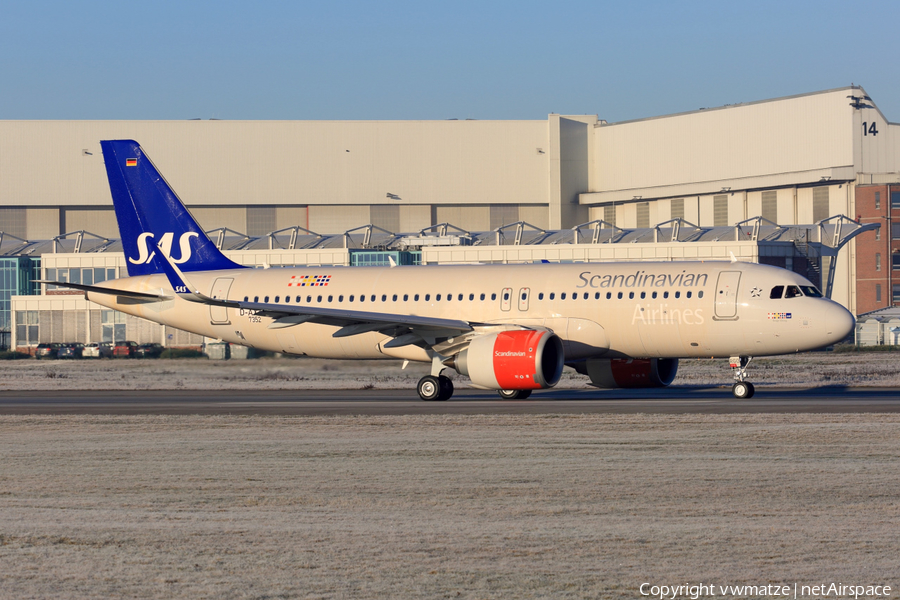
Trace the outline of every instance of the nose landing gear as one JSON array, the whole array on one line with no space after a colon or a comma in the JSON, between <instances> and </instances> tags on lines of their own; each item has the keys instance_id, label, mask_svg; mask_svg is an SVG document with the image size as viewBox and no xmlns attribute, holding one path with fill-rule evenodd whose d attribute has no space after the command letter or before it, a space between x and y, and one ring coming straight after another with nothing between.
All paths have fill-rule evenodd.
<instances>
[{"instance_id":1,"label":"nose landing gear","mask_svg":"<svg viewBox=\"0 0 900 600\"><path fill-rule=\"evenodd\" d=\"M747 367L751 361L752 357L735 356L730 358L730 365L732 369L735 382L732 387L732 393L735 398L740 399L748 399L753 397L755 390L753 384L745 380Z\"/></svg>"}]
</instances>

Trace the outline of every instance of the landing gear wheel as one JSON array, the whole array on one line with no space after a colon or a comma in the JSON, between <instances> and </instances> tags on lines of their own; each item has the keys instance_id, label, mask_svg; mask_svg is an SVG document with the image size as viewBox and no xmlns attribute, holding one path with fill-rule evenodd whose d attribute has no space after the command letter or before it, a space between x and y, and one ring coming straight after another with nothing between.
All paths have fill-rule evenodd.
<instances>
[{"instance_id":1,"label":"landing gear wheel","mask_svg":"<svg viewBox=\"0 0 900 600\"><path fill-rule=\"evenodd\" d=\"M504 399L509 400L524 400L528 398L531 394L531 390L498 390L498 394Z\"/></svg>"},{"instance_id":2,"label":"landing gear wheel","mask_svg":"<svg viewBox=\"0 0 900 600\"><path fill-rule=\"evenodd\" d=\"M421 399L425 401L437 401L442 399L441 397L442 387L439 378L434 376L429 375L421 378L417 385L417 391Z\"/></svg>"},{"instance_id":3,"label":"landing gear wheel","mask_svg":"<svg viewBox=\"0 0 900 600\"><path fill-rule=\"evenodd\" d=\"M747 382L739 382L735 382L732 388L732 393L735 398L740 399L749 399L754 395L755 389L751 383Z\"/></svg>"},{"instance_id":4,"label":"landing gear wheel","mask_svg":"<svg viewBox=\"0 0 900 600\"><path fill-rule=\"evenodd\" d=\"M445 376L442 375L438 377L440 390L440 394L437 399L441 401L448 400L453 396L454 388L452 380Z\"/></svg>"}]
</instances>

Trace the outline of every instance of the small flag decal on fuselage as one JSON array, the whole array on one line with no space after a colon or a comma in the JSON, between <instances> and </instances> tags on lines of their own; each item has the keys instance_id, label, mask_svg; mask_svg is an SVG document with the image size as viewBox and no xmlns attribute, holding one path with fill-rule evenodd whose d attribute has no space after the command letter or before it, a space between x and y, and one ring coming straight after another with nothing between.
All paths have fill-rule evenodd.
<instances>
[{"instance_id":1,"label":"small flag decal on fuselage","mask_svg":"<svg viewBox=\"0 0 900 600\"><path fill-rule=\"evenodd\" d=\"M328 285L330 281L331 275L307 275L303 276L291 276L287 287L323 287Z\"/></svg>"},{"instance_id":2,"label":"small flag decal on fuselage","mask_svg":"<svg viewBox=\"0 0 900 600\"><path fill-rule=\"evenodd\" d=\"M792 313L778 312L768 313L768 320L784 320L792 318Z\"/></svg>"},{"instance_id":3,"label":"small flag decal on fuselage","mask_svg":"<svg viewBox=\"0 0 900 600\"><path fill-rule=\"evenodd\" d=\"M135 158L130 158L126 159L126 166L129 167L133 167L137 165L137 159Z\"/></svg>"}]
</instances>

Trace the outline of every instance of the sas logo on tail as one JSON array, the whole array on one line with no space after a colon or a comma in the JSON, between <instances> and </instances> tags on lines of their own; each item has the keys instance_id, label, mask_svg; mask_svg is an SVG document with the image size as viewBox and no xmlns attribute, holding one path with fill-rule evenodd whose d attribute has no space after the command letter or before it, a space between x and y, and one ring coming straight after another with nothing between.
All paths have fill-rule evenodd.
<instances>
[{"instance_id":1,"label":"sas logo on tail","mask_svg":"<svg viewBox=\"0 0 900 600\"><path fill-rule=\"evenodd\" d=\"M288 283L288 287L323 287L328 285L332 275L306 275L304 276L291 276Z\"/></svg>"},{"instance_id":2,"label":"sas logo on tail","mask_svg":"<svg viewBox=\"0 0 900 600\"><path fill-rule=\"evenodd\" d=\"M190 260L192 253L190 242L191 237L199 237L199 233L193 232L182 233L179 240L180 257L176 259L171 253L171 249L174 237L174 232L166 232L161 236L158 246L175 264L182 264ZM154 237L154 234L150 232L145 232L138 235L137 244L139 254L137 258L128 258L129 262L133 264L146 264L150 262L155 255L155 249L151 250L149 239Z\"/></svg>"}]
</instances>

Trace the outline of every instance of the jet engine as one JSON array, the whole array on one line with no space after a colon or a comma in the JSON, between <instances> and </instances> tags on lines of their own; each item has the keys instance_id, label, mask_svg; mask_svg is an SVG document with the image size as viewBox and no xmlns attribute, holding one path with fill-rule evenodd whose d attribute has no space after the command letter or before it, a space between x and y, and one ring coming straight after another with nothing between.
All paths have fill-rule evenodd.
<instances>
[{"instance_id":1,"label":"jet engine","mask_svg":"<svg viewBox=\"0 0 900 600\"><path fill-rule=\"evenodd\" d=\"M575 367L578 372L589 376L593 385L602 388L643 388L668 386L675 378L678 366L678 359L663 359L659 358L641 359L615 359L592 359L579 363Z\"/></svg>"},{"instance_id":2,"label":"jet engine","mask_svg":"<svg viewBox=\"0 0 900 600\"><path fill-rule=\"evenodd\" d=\"M473 339L467 348L454 357L448 364L460 373L469 377L475 386L487 389L506 390L521 390L542 389L552 387L559 381L564 364L564 354L562 342L558 336L546 330L512 330L478 336Z\"/></svg>"}]
</instances>

